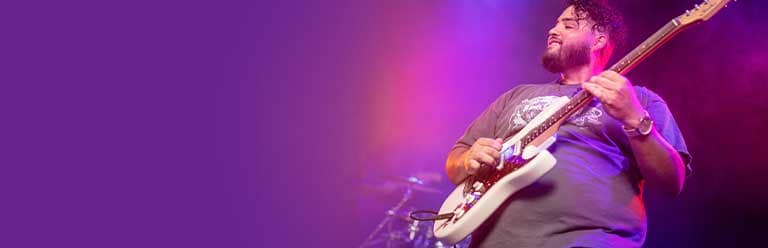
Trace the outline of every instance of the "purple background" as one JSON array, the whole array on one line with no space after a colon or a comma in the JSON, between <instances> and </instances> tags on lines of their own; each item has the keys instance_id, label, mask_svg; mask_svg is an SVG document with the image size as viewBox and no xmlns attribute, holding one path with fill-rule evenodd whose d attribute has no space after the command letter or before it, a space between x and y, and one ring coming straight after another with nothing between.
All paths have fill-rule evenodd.
<instances>
[{"instance_id":1,"label":"purple background","mask_svg":"<svg viewBox=\"0 0 768 248\"><path fill-rule=\"evenodd\" d=\"M548 81L555 77L542 70L538 63L546 33L563 7L561 1L463 0L438 1L327 1L222 2L218 1L77 1L4 3L0 10L2 28L0 108L3 118L0 158L0 247L356 247L401 194L401 190L377 187L394 177L414 175L441 175L440 194L417 193L411 206L436 209L452 187L441 173L446 153L465 128L494 98L518 83ZM648 247L705 247L744 246L763 241L768 205L765 161L768 113L768 49L767 23L763 14L768 4L758 1L740 1L703 24L682 33L627 76L636 84L647 86L665 98L676 117L694 157L694 170L681 197L668 200L647 192L649 223ZM698 1L621 1L617 1L631 30L628 43L631 47Z\"/></svg>"}]
</instances>

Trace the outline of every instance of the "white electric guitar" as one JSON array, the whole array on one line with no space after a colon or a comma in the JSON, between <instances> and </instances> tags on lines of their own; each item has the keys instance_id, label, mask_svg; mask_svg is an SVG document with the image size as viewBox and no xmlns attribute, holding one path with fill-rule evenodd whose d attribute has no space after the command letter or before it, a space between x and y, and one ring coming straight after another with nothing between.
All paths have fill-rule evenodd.
<instances>
[{"instance_id":1,"label":"white electric guitar","mask_svg":"<svg viewBox=\"0 0 768 248\"><path fill-rule=\"evenodd\" d=\"M437 216L433 230L436 237L444 242L452 244L462 240L487 219L509 196L536 181L556 165L556 160L547 148L556 141L554 135L564 121L592 101L594 96L583 90L570 98L561 96L539 114L517 133L503 144L498 165L487 167L472 176L467 177L445 200ZM677 33L694 24L710 18L727 4L730 0L705 0L701 4L673 19L615 64L609 69L624 75Z\"/></svg>"}]
</instances>

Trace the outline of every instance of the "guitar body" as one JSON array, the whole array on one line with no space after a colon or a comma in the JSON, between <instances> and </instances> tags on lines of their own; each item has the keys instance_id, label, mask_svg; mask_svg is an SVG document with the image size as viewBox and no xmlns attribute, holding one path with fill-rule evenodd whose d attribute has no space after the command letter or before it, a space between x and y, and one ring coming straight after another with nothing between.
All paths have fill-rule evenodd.
<instances>
[{"instance_id":1,"label":"guitar body","mask_svg":"<svg viewBox=\"0 0 768 248\"><path fill-rule=\"evenodd\" d=\"M536 128L548 120L569 101L569 97L560 97L554 101L534 118L521 130L504 143L501 154L501 158L498 166L485 168L491 172L484 176L494 183L484 182L476 178L470 177L456 187L443 203L440 209L439 213L454 213L453 218L437 220L433 228L435 236L443 242L453 244L462 240L481 224L511 195L536 181L554 167L556 160L550 152L546 150L555 140L554 133L560 125L553 126L541 135L537 139L524 146L522 142L525 138L536 132ZM519 163L525 161L514 169L510 170L510 163ZM483 189L479 188L481 184L485 185ZM475 180L475 182L466 182L469 180Z\"/></svg>"},{"instance_id":2,"label":"guitar body","mask_svg":"<svg viewBox=\"0 0 768 248\"><path fill-rule=\"evenodd\" d=\"M443 203L433 229L435 236L443 242L454 244L463 239L480 225L510 196L539 179L555 166L556 160L547 149L555 140L554 136L560 125L569 117L576 113L595 98L586 91L580 91L571 98L561 97L555 100L524 127L504 143L500 152L499 163L495 166L485 166L474 175L468 176L448 197ZM709 19L727 4L730 0L705 0L704 2L672 20L638 46L609 69L624 75L676 34L693 24Z\"/></svg>"},{"instance_id":3,"label":"guitar body","mask_svg":"<svg viewBox=\"0 0 768 248\"><path fill-rule=\"evenodd\" d=\"M521 168L507 175L500 180L483 195L472 207L472 211L467 211L462 218L454 221L451 219L441 220L437 220L434 226L434 232L436 237L442 241L452 244L459 242L466 237L489 217L508 197L539 179L555 165L556 160L549 151L543 150L534 158ZM440 210L441 213L445 213L454 212L456 208L464 203L466 196L465 197L466 184L463 183L456 187L444 202Z\"/></svg>"}]
</instances>

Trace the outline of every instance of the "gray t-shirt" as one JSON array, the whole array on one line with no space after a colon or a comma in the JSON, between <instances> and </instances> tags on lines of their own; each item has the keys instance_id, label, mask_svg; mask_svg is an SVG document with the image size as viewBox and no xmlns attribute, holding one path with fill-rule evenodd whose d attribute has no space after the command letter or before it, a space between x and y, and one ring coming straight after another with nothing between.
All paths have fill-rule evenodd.
<instances>
[{"instance_id":1,"label":"gray t-shirt","mask_svg":"<svg viewBox=\"0 0 768 248\"><path fill-rule=\"evenodd\" d=\"M514 194L482 225L473 234L471 247L641 247L646 235L646 215L642 197L643 183L626 136L619 122L608 115L599 101L595 101L567 120L557 132L557 140L549 149L557 160L556 165L538 181ZM472 123L453 148L468 147L481 137L507 139L521 129L557 96L571 96L580 89L580 85L561 85L557 83L526 84L515 87L498 98ZM690 156L678 127L666 104L658 95L643 87L634 86L641 105L649 112L657 130L681 155L689 172Z\"/></svg>"}]
</instances>

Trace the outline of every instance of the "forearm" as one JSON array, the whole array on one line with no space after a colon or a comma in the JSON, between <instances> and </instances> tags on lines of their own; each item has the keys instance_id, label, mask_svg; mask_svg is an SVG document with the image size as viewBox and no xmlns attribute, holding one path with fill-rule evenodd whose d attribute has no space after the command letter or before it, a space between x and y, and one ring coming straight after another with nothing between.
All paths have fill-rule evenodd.
<instances>
[{"instance_id":1,"label":"forearm","mask_svg":"<svg viewBox=\"0 0 768 248\"><path fill-rule=\"evenodd\" d=\"M657 189L669 195L674 196L678 195L682 190L685 178L685 166L679 153L654 129L648 136L629 137L631 147L640 172L651 188Z\"/></svg>"},{"instance_id":2,"label":"forearm","mask_svg":"<svg viewBox=\"0 0 768 248\"><path fill-rule=\"evenodd\" d=\"M463 164L464 158L468 149L459 147L454 149L450 152L446 162L446 172L448 177L454 184L458 184L462 182L468 175Z\"/></svg>"}]
</instances>

